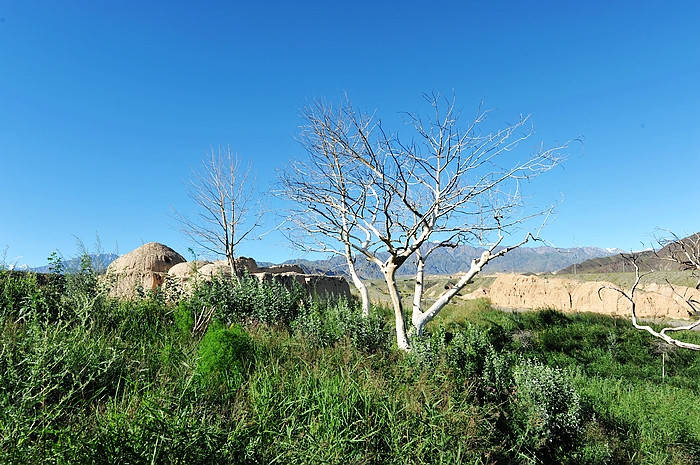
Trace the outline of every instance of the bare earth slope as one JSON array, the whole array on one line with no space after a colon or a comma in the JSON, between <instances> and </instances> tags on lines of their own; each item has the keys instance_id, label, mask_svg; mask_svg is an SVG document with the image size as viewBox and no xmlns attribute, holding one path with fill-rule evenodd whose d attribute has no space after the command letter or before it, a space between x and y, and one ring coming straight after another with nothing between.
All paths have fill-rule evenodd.
<instances>
[{"instance_id":1,"label":"bare earth slope","mask_svg":"<svg viewBox=\"0 0 700 465\"><path fill-rule=\"evenodd\" d=\"M480 288L462 298L467 299L488 297L495 306L504 308L525 309L551 308L565 312L591 312L615 316L630 316L630 303L619 293L604 286L615 286L606 281L582 281L560 278L504 274L498 276L488 288ZM658 319L689 319L688 308L680 297L674 294L670 286L652 283L642 286L637 303L638 317ZM675 291L685 298L692 298L700 301L700 291L688 287L674 286Z\"/></svg>"}]
</instances>

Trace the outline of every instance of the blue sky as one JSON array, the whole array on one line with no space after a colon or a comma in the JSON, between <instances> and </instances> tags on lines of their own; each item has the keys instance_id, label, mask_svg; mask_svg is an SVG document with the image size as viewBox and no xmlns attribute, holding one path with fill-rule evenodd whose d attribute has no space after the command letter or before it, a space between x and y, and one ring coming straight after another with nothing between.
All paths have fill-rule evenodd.
<instances>
[{"instance_id":1,"label":"blue sky","mask_svg":"<svg viewBox=\"0 0 700 465\"><path fill-rule=\"evenodd\" d=\"M229 144L242 160L252 163L263 191L275 180L275 170L303 152L297 141L300 108L313 98L336 100L346 91L357 108L376 111L388 124L397 119L396 111L423 111L421 92L453 93L468 115L480 104L496 110L489 119L496 124L515 120L520 113L532 115L537 140L549 144L583 136L585 146L570 151L565 166L527 186L535 201L562 200L557 216L542 234L560 248L585 245L637 249L650 244L656 228L669 228L681 234L700 231L697 182L700 157L700 2L509 2L392 2L187 2L11 1L0 3L0 180L4 192L0 204L0 253L7 246L6 260L38 266L57 248L64 256L76 255L76 236L91 249L98 234L104 251L125 253L150 240L168 244L190 259L188 239L180 234L169 214L171 206L186 212L190 207L184 183L210 147ZM244 245L239 252L262 261L281 261L303 255L287 246L283 237L273 234ZM283 212L284 201L272 201L269 208Z\"/></svg>"}]
</instances>

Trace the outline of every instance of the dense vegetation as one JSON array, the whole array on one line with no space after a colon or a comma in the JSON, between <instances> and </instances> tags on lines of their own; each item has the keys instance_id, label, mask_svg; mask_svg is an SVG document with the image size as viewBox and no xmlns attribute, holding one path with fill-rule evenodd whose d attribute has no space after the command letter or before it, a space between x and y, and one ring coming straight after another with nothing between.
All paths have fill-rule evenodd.
<instances>
[{"instance_id":1,"label":"dense vegetation","mask_svg":"<svg viewBox=\"0 0 700 465\"><path fill-rule=\"evenodd\" d=\"M0 272L0 463L183 463L341 463L345 464L440 463L609 463L688 464L700 462L699 355L660 345L622 321L594 315L565 315L549 310L527 313L497 312L484 300L446 309L430 327L431 336L415 341L409 355L394 349L383 317L388 311L378 306L372 319L362 320L353 302L314 299L300 291L244 279L238 284L221 280L199 286L192 295L154 293L128 302L109 299L86 261L78 272L39 279L33 274Z\"/></svg>"}]
</instances>

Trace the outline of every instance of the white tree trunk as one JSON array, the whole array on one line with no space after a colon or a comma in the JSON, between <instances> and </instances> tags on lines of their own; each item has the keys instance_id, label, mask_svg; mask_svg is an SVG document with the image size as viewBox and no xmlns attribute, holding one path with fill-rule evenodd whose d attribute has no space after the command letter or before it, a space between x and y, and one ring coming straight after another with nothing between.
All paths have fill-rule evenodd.
<instances>
[{"instance_id":1,"label":"white tree trunk","mask_svg":"<svg viewBox=\"0 0 700 465\"><path fill-rule=\"evenodd\" d=\"M400 350L409 351L410 347L405 325L401 297L395 279L396 266L393 264L381 267L382 269L392 302L395 315L396 332L397 344Z\"/></svg>"},{"instance_id":2,"label":"white tree trunk","mask_svg":"<svg viewBox=\"0 0 700 465\"><path fill-rule=\"evenodd\" d=\"M417 264L416 278L413 301L412 322L414 327L418 328L417 322L419 322L422 314L422 300L424 288L424 278L425 262L419 254Z\"/></svg>"},{"instance_id":3,"label":"white tree trunk","mask_svg":"<svg viewBox=\"0 0 700 465\"><path fill-rule=\"evenodd\" d=\"M367 287L358 275L352 258L349 254L349 246L347 246L348 252L346 255L346 260L348 265L348 269L352 279L353 284L359 292L361 297L362 307L362 317L366 319L369 315L370 309L370 302L369 291Z\"/></svg>"}]
</instances>

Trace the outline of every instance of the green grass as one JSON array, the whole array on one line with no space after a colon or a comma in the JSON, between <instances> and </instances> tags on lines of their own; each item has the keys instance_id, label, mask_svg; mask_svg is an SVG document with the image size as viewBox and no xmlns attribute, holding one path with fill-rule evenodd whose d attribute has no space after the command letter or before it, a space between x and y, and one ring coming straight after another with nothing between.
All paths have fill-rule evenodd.
<instances>
[{"instance_id":1,"label":"green grass","mask_svg":"<svg viewBox=\"0 0 700 465\"><path fill-rule=\"evenodd\" d=\"M618 449L619 460L627 460L632 463L658 464L669 463L696 463L700 458L700 405L697 401L697 390L680 388L667 384L661 384L645 380L631 381L625 378L603 377L592 377L580 374L575 379L575 384L592 410L609 431L605 438L599 439L610 449L614 449L616 441L626 440L629 446L624 454Z\"/></svg>"},{"instance_id":2,"label":"green grass","mask_svg":"<svg viewBox=\"0 0 700 465\"><path fill-rule=\"evenodd\" d=\"M566 315L551 311L516 313L497 311L483 298L448 307L429 325L429 337L413 341L414 350L408 355L391 348L391 327L376 319L367 323L358 318L359 309L346 302L319 302L276 287L266 288L253 283L216 283L177 304L158 294L127 302L105 298L89 275L41 285L31 275L0 273L0 434L0 464L128 463L341 463L345 464L498 463L640 463L694 464L700 462L700 355L661 346L649 336L632 329L627 321L594 315ZM210 327L192 332L194 313L205 305L217 308ZM662 351L667 365L665 379L661 374ZM378 315L391 313L377 306Z\"/></svg>"},{"instance_id":3,"label":"green grass","mask_svg":"<svg viewBox=\"0 0 700 465\"><path fill-rule=\"evenodd\" d=\"M440 294L445 291L445 285L456 282L459 277L439 276L435 276L429 275L424 277L424 302L428 305L435 301ZM387 303L391 301L385 282L381 279L367 280L367 282L372 302L378 302ZM411 302L412 300L415 288L415 277L410 277L402 276L397 278L397 285L405 302ZM494 276L483 276L477 275L471 282L464 287L460 294L467 294L475 290L480 287L488 287L497 278Z\"/></svg>"}]
</instances>

